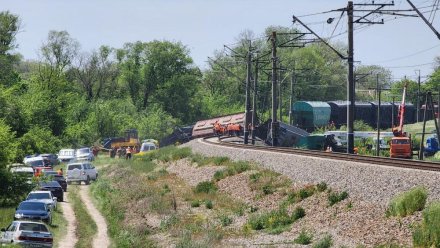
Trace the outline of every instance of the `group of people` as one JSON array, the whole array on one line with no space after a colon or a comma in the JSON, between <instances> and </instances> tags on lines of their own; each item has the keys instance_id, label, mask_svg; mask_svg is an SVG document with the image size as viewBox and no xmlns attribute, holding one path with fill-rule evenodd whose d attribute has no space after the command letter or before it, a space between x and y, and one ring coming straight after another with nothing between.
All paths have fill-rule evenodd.
<instances>
[{"instance_id":1,"label":"group of people","mask_svg":"<svg viewBox=\"0 0 440 248\"><path fill-rule=\"evenodd\" d=\"M116 156L117 153L119 159L123 157L123 158L127 159L127 160L132 158L132 154L136 153L136 148L135 146L131 147L132 146L129 146L125 147L119 147L121 148L115 147L110 150L110 157L113 158Z\"/></svg>"}]
</instances>

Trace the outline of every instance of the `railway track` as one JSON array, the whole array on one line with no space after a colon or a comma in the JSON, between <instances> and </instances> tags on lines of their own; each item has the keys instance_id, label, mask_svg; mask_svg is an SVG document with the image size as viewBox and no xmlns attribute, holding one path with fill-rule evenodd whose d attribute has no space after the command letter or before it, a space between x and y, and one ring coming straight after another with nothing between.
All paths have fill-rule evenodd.
<instances>
[{"instance_id":1,"label":"railway track","mask_svg":"<svg viewBox=\"0 0 440 248\"><path fill-rule=\"evenodd\" d=\"M224 137L217 141L208 140L214 137L204 137L201 142L213 145L242 149L274 152L286 154L299 155L311 157L317 157L321 158L348 161L387 166L432 171L440 171L440 163L434 162L422 161L405 159L401 159L381 157L377 157L342 153L317 151L294 148L273 147L258 145L248 145L225 141L224 140L230 137Z\"/></svg>"}]
</instances>

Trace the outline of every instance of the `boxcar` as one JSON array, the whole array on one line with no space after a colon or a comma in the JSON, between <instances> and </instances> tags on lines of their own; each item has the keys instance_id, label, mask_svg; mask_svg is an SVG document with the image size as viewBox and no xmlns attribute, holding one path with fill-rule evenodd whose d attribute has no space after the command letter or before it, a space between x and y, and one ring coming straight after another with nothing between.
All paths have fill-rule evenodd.
<instances>
[{"instance_id":1,"label":"boxcar","mask_svg":"<svg viewBox=\"0 0 440 248\"><path fill-rule=\"evenodd\" d=\"M316 129L314 128L325 126L329 124L331 109L329 104L325 102L302 101L294 102L293 109L294 125L295 125L305 130L310 131Z\"/></svg>"},{"instance_id":2,"label":"boxcar","mask_svg":"<svg viewBox=\"0 0 440 248\"><path fill-rule=\"evenodd\" d=\"M347 102L345 101L330 101L326 103L328 103L331 109L330 122L333 122L337 128L340 128L341 125L346 125L347 121Z\"/></svg>"}]
</instances>

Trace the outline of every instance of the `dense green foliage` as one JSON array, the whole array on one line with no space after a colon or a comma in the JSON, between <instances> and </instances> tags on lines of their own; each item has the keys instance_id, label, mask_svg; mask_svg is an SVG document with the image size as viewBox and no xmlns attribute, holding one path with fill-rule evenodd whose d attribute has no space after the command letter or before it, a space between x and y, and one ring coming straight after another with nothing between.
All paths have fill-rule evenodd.
<instances>
[{"instance_id":1,"label":"dense green foliage","mask_svg":"<svg viewBox=\"0 0 440 248\"><path fill-rule=\"evenodd\" d=\"M391 216L397 216L404 217L412 214L417 211L422 211L425 206L428 194L426 189L422 187L416 187L393 198L389 204L386 215Z\"/></svg>"}]
</instances>

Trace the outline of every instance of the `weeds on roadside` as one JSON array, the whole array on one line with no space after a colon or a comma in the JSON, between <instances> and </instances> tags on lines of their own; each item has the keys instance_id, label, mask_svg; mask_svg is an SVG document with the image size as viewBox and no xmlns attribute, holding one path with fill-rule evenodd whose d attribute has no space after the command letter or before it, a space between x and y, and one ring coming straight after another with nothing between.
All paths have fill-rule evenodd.
<instances>
[{"instance_id":1,"label":"weeds on roadside","mask_svg":"<svg viewBox=\"0 0 440 248\"><path fill-rule=\"evenodd\" d=\"M316 187L317 191L320 192L325 192L323 191L327 190L328 187L326 183L325 182L321 182L317 184Z\"/></svg>"},{"instance_id":2,"label":"weeds on roadside","mask_svg":"<svg viewBox=\"0 0 440 248\"><path fill-rule=\"evenodd\" d=\"M223 227L230 226L228 225L232 224L233 220L232 218L225 214L220 214L218 217L218 218L220 222Z\"/></svg>"},{"instance_id":3,"label":"weeds on roadside","mask_svg":"<svg viewBox=\"0 0 440 248\"><path fill-rule=\"evenodd\" d=\"M216 185L212 182L208 181L204 181L197 184L194 190L194 193L204 193L208 194L211 193L215 193L218 189Z\"/></svg>"},{"instance_id":4,"label":"weeds on roadside","mask_svg":"<svg viewBox=\"0 0 440 248\"><path fill-rule=\"evenodd\" d=\"M192 201L191 201L190 205L192 206L190 207L197 208L195 207L200 207L200 201L198 200L194 200Z\"/></svg>"},{"instance_id":5,"label":"weeds on roadside","mask_svg":"<svg viewBox=\"0 0 440 248\"><path fill-rule=\"evenodd\" d=\"M294 243L303 245L307 245L310 244L313 237L313 235L309 233L304 229L302 229L300 233L296 239L294 239Z\"/></svg>"},{"instance_id":6,"label":"weeds on roadside","mask_svg":"<svg viewBox=\"0 0 440 248\"><path fill-rule=\"evenodd\" d=\"M347 198L348 197L348 193L345 191L339 193L337 192L330 192L330 194L328 196L328 201L330 206L332 206L337 203Z\"/></svg>"},{"instance_id":7,"label":"weeds on roadside","mask_svg":"<svg viewBox=\"0 0 440 248\"><path fill-rule=\"evenodd\" d=\"M413 237L413 247L440 247L440 202L434 202L427 207L423 212L423 218L421 224L414 228Z\"/></svg>"},{"instance_id":8,"label":"weeds on roadside","mask_svg":"<svg viewBox=\"0 0 440 248\"><path fill-rule=\"evenodd\" d=\"M288 226L300 218L304 217L305 213L304 209L300 208L296 208L291 216L288 214L286 209L281 209L255 215L251 216L248 220L247 225L250 228L254 230L261 230L266 229L270 233L276 234L285 231Z\"/></svg>"},{"instance_id":9,"label":"weeds on roadside","mask_svg":"<svg viewBox=\"0 0 440 248\"><path fill-rule=\"evenodd\" d=\"M212 209L213 207L213 202L210 200L206 200L205 203L205 207L208 209Z\"/></svg>"},{"instance_id":10,"label":"weeds on roadside","mask_svg":"<svg viewBox=\"0 0 440 248\"><path fill-rule=\"evenodd\" d=\"M312 246L314 248L330 248L332 246L333 242L331 235L327 235L325 236Z\"/></svg>"},{"instance_id":11,"label":"weeds on roadside","mask_svg":"<svg viewBox=\"0 0 440 248\"><path fill-rule=\"evenodd\" d=\"M402 193L393 198L389 204L388 208L386 211L386 216L397 216L404 217L412 214L417 211L421 211L425 207L426 201L428 194L426 189L422 187L416 187L408 191Z\"/></svg>"}]
</instances>

